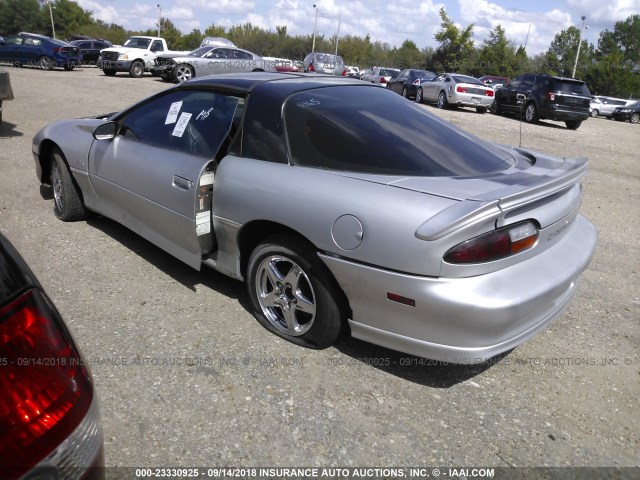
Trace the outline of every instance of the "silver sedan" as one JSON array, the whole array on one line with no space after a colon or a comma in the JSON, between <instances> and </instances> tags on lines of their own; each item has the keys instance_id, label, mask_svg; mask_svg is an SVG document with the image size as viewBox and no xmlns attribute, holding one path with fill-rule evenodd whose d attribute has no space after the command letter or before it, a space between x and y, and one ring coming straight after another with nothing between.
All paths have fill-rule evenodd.
<instances>
[{"instance_id":1,"label":"silver sedan","mask_svg":"<svg viewBox=\"0 0 640 480\"><path fill-rule=\"evenodd\" d=\"M465 75L453 73L444 73L430 81L423 82L418 88L416 95L416 102L420 103L425 102L432 102L442 109L450 107L475 107L478 113L485 113L492 104L494 100L494 90L476 78Z\"/></svg>"},{"instance_id":2,"label":"silver sedan","mask_svg":"<svg viewBox=\"0 0 640 480\"><path fill-rule=\"evenodd\" d=\"M472 136L392 92L355 79L305 74L256 73L210 76L177 85L116 114L55 122L37 132L32 145L38 182L53 186L54 212L63 221L82 220L91 210L122 224L197 270L207 266L245 283L250 311L267 330L296 344L311 348L327 348L344 334L404 352L456 363L477 363L518 346L555 320L569 304L595 249L597 233L591 222L579 214L582 192L580 180L586 173L588 160L577 158L554 158L535 151L493 144Z\"/></svg>"},{"instance_id":3,"label":"silver sedan","mask_svg":"<svg viewBox=\"0 0 640 480\"><path fill-rule=\"evenodd\" d=\"M215 74L254 72L266 71L275 72L277 62L266 60L252 52L235 47L217 47L202 56L191 56L175 57L168 59L163 76L172 80L178 84L196 77Z\"/></svg>"}]
</instances>

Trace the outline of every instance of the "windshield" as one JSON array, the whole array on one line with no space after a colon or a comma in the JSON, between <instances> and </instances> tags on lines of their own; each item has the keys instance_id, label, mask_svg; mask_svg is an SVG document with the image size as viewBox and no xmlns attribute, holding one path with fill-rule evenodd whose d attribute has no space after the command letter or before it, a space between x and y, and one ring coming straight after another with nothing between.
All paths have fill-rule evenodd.
<instances>
[{"instance_id":1,"label":"windshield","mask_svg":"<svg viewBox=\"0 0 640 480\"><path fill-rule=\"evenodd\" d=\"M387 90L364 86L337 86L309 90L292 95L285 104L284 116L290 159L293 164L327 169L378 174L418 176L466 176L490 173L506 169L513 164L513 158L506 152L499 150L428 113L425 109Z\"/></svg>"},{"instance_id":2,"label":"windshield","mask_svg":"<svg viewBox=\"0 0 640 480\"><path fill-rule=\"evenodd\" d=\"M207 53L213 49L213 47L211 46L203 46L205 47L200 47L192 51L187 55L190 56L194 56L199 57L203 56Z\"/></svg>"},{"instance_id":3,"label":"windshield","mask_svg":"<svg viewBox=\"0 0 640 480\"><path fill-rule=\"evenodd\" d=\"M147 49L151 43L151 39L134 37L127 40L123 45L127 47L134 48Z\"/></svg>"}]
</instances>

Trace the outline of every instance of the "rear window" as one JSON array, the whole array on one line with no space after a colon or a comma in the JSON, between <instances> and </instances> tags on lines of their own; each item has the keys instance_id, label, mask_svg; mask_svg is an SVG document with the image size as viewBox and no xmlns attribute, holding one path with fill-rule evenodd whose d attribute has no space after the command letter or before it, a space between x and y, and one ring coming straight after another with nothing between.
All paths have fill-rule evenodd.
<instances>
[{"instance_id":1,"label":"rear window","mask_svg":"<svg viewBox=\"0 0 640 480\"><path fill-rule=\"evenodd\" d=\"M379 74L382 76L390 76L394 78L399 74L399 71L395 70L387 69L380 69Z\"/></svg>"},{"instance_id":2,"label":"rear window","mask_svg":"<svg viewBox=\"0 0 640 480\"><path fill-rule=\"evenodd\" d=\"M554 91L558 92L567 93L585 96L590 97L591 95L585 83L567 80L555 80L554 85Z\"/></svg>"},{"instance_id":3,"label":"rear window","mask_svg":"<svg viewBox=\"0 0 640 480\"><path fill-rule=\"evenodd\" d=\"M482 82L476 78L467 76L457 75L453 75L452 78L453 79L455 83L463 83L480 85L484 86L483 82Z\"/></svg>"},{"instance_id":4,"label":"rear window","mask_svg":"<svg viewBox=\"0 0 640 480\"><path fill-rule=\"evenodd\" d=\"M364 173L417 176L470 176L503 170L512 165L513 159L509 154L438 119L419 106L387 90L364 86L336 86L310 90L292 95L285 103L284 116L290 162L296 165Z\"/></svg>"}]
</instances>

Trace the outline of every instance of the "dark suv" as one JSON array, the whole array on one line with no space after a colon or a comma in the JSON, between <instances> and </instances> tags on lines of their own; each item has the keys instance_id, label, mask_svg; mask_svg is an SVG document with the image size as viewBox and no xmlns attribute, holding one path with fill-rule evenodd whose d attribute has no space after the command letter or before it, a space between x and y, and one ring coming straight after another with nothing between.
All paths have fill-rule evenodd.
<instances>
[{"instance_id":1,"label":"dark suv","mask_svg":"<svg viewBox=\"0 0 640 480\"><path fill-rule=\"evenodd\" d=\"M521 113L527 122L534 123L541 119L548 119L564 121L568 129L576 130L590 115L590 107L591 95L585 83L580 80L541 74L523 74L511 81L508 87L497 88L495 96L495 100L491 111L498 114L506 112Z\"/></svg>"},{"instance_id":2,"label":"dark suv","mask_svg":"<svg viewBox=\"0 0 640 480\"><path fill-rule=\"evenodd\" d=\"M69 42L72 46L73 45L79 49L82 59L83 64L88 65L96 65L98 60L100 51L103 49L112 47L111 42L101 39L83 39L79 40L73 40Z\"/></svg>"}]
</instances>

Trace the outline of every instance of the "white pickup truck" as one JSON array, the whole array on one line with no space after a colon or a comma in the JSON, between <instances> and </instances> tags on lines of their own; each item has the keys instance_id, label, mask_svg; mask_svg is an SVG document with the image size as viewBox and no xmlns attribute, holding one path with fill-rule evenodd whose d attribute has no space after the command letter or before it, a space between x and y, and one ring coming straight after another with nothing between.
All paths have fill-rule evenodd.
<instances>
[{"instance_id":1,"label":"white pickup truck","mask_svg":"<svg viewBox=\"0 0 640 480\"><path fill-rule=\"evenodd\" d=\"M119 72L128 72L130 76L137 78L142 76L145 71L150 71L154 65L154 60L158 55L165 54L186 54L189 52L183 51L172 51L168 49L166 42L164 38L144 36L132 36L124 43L122 47L112 47L101 50L97 66L102 69L105 75L112 76Z\"/></svg>"}]
</instances>

